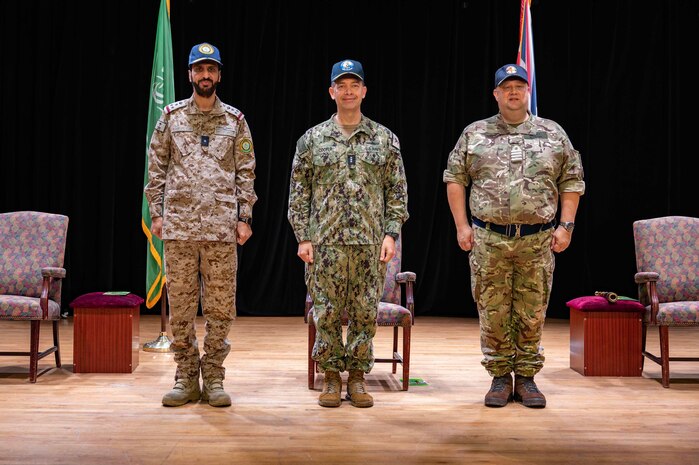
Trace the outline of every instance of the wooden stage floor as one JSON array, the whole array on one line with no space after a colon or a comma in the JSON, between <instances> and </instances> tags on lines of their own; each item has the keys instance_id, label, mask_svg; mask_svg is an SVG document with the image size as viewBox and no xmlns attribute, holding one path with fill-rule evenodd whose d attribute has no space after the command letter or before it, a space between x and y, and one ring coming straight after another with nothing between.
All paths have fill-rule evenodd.
<instances>
[{"instance_id":1,"label":"wooden stage floor","mask_svg":"<svg viewBox=\"0 0 699 465\"><path fill-rule=\"evenodd\" d=\"M45 372L34 386L27 382L28 357L0 357L0 464L326 464L699 464L699 363L671 363L671 388L661 388L659 366L647 360L642 378L584 377L569 368L569 320L548 320L544 332L546 365L536 379L549 404L544 410L529 409L515 403L496 410L482 405L491 380L480 364L477 319L418 317L414 326L411 377L423 378L429 384L399 391L398 375L392 375L388 364L377 364L367 380L376 405L371 409L357 409L344 402L340 408L328 409L316 405L321 383L318 379L315 390L307 390L306 359L306 327L301 317L239 317L231 330L232 350L226 361L227 377L224 385L233 398L233 407L218 409L199 403L169 409L160 405L162 395L171 388L175 366L172 354L139 351L140 364L132 374L73 374L73 318L62 321L61 333L63 369ZM27 350L29 333L28 322L0 322L3 350ZM671 330L671 347L687 347L673 356L699 354L699 331L692 329ZM140 344L156 340L161 326L159 315L141 315ZM380 327L375 343L377 357L389 351L389 330ZM42 340L50 341L50 324L42 326ZM648 348L657 348L657 331L652 331ZM51 355L40 362L40 369L50 367Z\"/></svg>"}]
</instances>

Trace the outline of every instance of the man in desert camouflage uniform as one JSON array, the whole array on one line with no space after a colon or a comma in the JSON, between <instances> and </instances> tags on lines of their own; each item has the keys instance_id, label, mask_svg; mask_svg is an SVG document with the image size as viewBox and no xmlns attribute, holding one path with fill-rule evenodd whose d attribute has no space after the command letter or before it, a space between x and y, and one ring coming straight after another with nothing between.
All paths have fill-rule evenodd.
<instances>
[{"instance_id":1,"label":"man in desert camouflage uniform","mask_svg":"<svg viewBox=\"0 0 699 465\"><path fill-rule=\"evenodd\" d=\"M511 372L515 373L514 398L528 407L545 407L546 401L533 379L543 366L544 358L540 343L543 326L551 289L554 266L553 252L562 252L570 245L579 198L585 191L581 159L562 128L555 122L532 115L528 110L529 92L527 72L517 65L505 65L496 71L494 95L500 112L496 115L466 127L450 155L443 179L447 184L448 202L456 224L458 245L465 251L470 251L471 287L479 312L483 365L493 378L490 391L485 395L485 406L504 407L513 397L513 383ZM470 186L469 204L473 228L469 225L466 209L466 186ZM560 224L554 226L560 198Z\"/></svg>"},{"instance_id":2,"label":"man in desert camouflage uniform","mask_svg":"<svg viewBox=\"0 0 699 465\"><path fill-rule=\"evenodd\" d=\"M306 283L313 302L313 314L317 334L312 356L325 374L323 390L319 398L319 405L334 408L341 404L341 372L348 370L347 398L355 407L372 407L374 398L366 392L364 377L374 366L373 340L376 330L376 316L386 271L386 263L395 255L395 242L407 217L407 187L398 139L390 130L362 115L360 107L367 91L362 64L353 60L344 60L333 65L329 92L337 107L337 112L328 120L308 130L298 141L292 168L288 217L298 241L298 256L307 264ZM345 309L348 313L349 322L346 345L342 339L341 315Z\"/></svg>"},{"instance_id":3,"label":"man in desert camouflage uniform","mask_svg":"<svg viewBox=\"0 0 699 465\"><path fill-rule=\"evenodd\" d=\"M177 365L174 388L161 399L165 406L177 406L201 399L213 406L228 406L232 403L222 384L225 374L223 363L231 348L227 338L235 313L237 258L237 244L242 245L251 237L252 208L257 198L253 188L255 160L250 130L242 113L235 108L220 101L216 94L216 88L221 79L222 62L217 48L206 43L193 46L189 56L189 79L195 91L190 98L166 106L156 126L149 146L149 181L145 189L152 218L152 232L164 240L164 252L170 304L170 322L174 339L172 345ZM206 326L203 355L200 360L195 324L200 299ZM199 385L200 369L203 381L203 390Z\"/></svg>"}]
</instances>

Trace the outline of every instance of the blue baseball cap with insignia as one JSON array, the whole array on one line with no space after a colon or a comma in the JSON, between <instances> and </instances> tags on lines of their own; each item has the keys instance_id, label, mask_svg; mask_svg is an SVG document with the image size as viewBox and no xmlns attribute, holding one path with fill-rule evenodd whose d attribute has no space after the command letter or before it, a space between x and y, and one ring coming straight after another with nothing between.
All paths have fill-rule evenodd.
<instances>
[{"instance_id":1,"label":"blue baseball cap with insignia","mask_svg":"<svg viewBox=\"0 0 699 465\"><path fill-rule=\"evenodd\" d=\"M335 82L339 78L344 75L349 74L353 75L364 81L364 73L363 68L361 63L355 60L345 59L333 65L331 73L331 84Z\"/></svg>"},{"instance_id":2,"label":"blue baseball cap with insignia","mask_svg":"<svg viewBox=\"0 0 699 465\"><path fill-rule=\"evenodd\" d=\"M524 81L529 84L527 72L524 68L518 65L514 64L507 64L498 69L495 74L495 87L497 87L503 82L508 79L513 78L519 79Z\"/></svg>"},{"instance_id":3,"label":"blue baseball cap with insignia","mask_svg":"<svg viewBox=\"0 0 699 465\"><path fill-rule=\"evenodd\" d=\"M216 62L219 66L223 66L218 48L208 43L202 43L192 47L189 56L189 67L196 63L206 61L211 61Z\"/></svg>"}]
</instances>

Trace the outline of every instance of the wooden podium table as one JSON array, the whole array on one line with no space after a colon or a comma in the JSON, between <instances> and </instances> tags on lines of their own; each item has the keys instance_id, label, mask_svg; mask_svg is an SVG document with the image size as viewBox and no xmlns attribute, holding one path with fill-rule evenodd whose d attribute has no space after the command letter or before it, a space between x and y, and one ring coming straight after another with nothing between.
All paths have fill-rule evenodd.
<instances>
[{"instance_id":1,"label":"wooden podium table","mask_svg":"<svg viewBox=\"0 0 699 465\"><path fill-rule=\"evenodd\" d=\"M584 376L641 376L642 368L642 329L644 306L637 301L621 300L610 304L604 296L589 296L571 300L567 304L570 309L570 367Z\"/></svg>"},{"instance_id":2,"label":"wooden podium table","mask_svg":"<svg viewBox=\"0 0 699 465\"><path fill-rule=\"evenodd\" d=\"M123 296L106 295L102 292L94 292L77 297L70 305L74 312L74 373L131 373L138 366L140 346L139 327L140 306L144 300L133 293Z\"/></svg>"}]
</instances>

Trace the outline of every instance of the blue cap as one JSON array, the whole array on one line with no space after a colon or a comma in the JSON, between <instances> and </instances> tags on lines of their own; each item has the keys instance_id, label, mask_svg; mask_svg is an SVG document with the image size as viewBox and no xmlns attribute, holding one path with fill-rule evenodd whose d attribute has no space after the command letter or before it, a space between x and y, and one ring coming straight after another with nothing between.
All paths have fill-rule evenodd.
<instances>
[{"instance_id":1,"label":"blue cap","mask_svg":"<svg viewBox=\"0 0 699 465\"><path fill-rule=\"evenodd\" d=\"M495 74L495 87L497 87L504 81L511 78L517 78L522 80L529 84L527 72L524 68L518 65L514 64L507 64L498 69Z\"/></svg>"},{"instance_id":2,"label":"blue cap","mask_svg":"<svg viewBox=\"0 0 699 465\"><path fill-rule=\"evenodd\" d=\"M334 64L332 68L331 75L331 84L335 81L342 76L346 74L350 74L355 76L364 81L364 73L363 68L361 63L355 60L347 59Z\"/></svg>"},{"instance_id":3,"label":"blue cap","mask_svg":"<svg viewBox=\"0 0 699 465\"><path fill-rule=\"evenodd\" d=\"M214 46L208 43L202 43L192 47L189 56L189 66L191 67L193 64L204 61L212 61L218 63L219 66L223 66L221 61L220 54L219 50Z\"/></svg>"}]
</instances>

